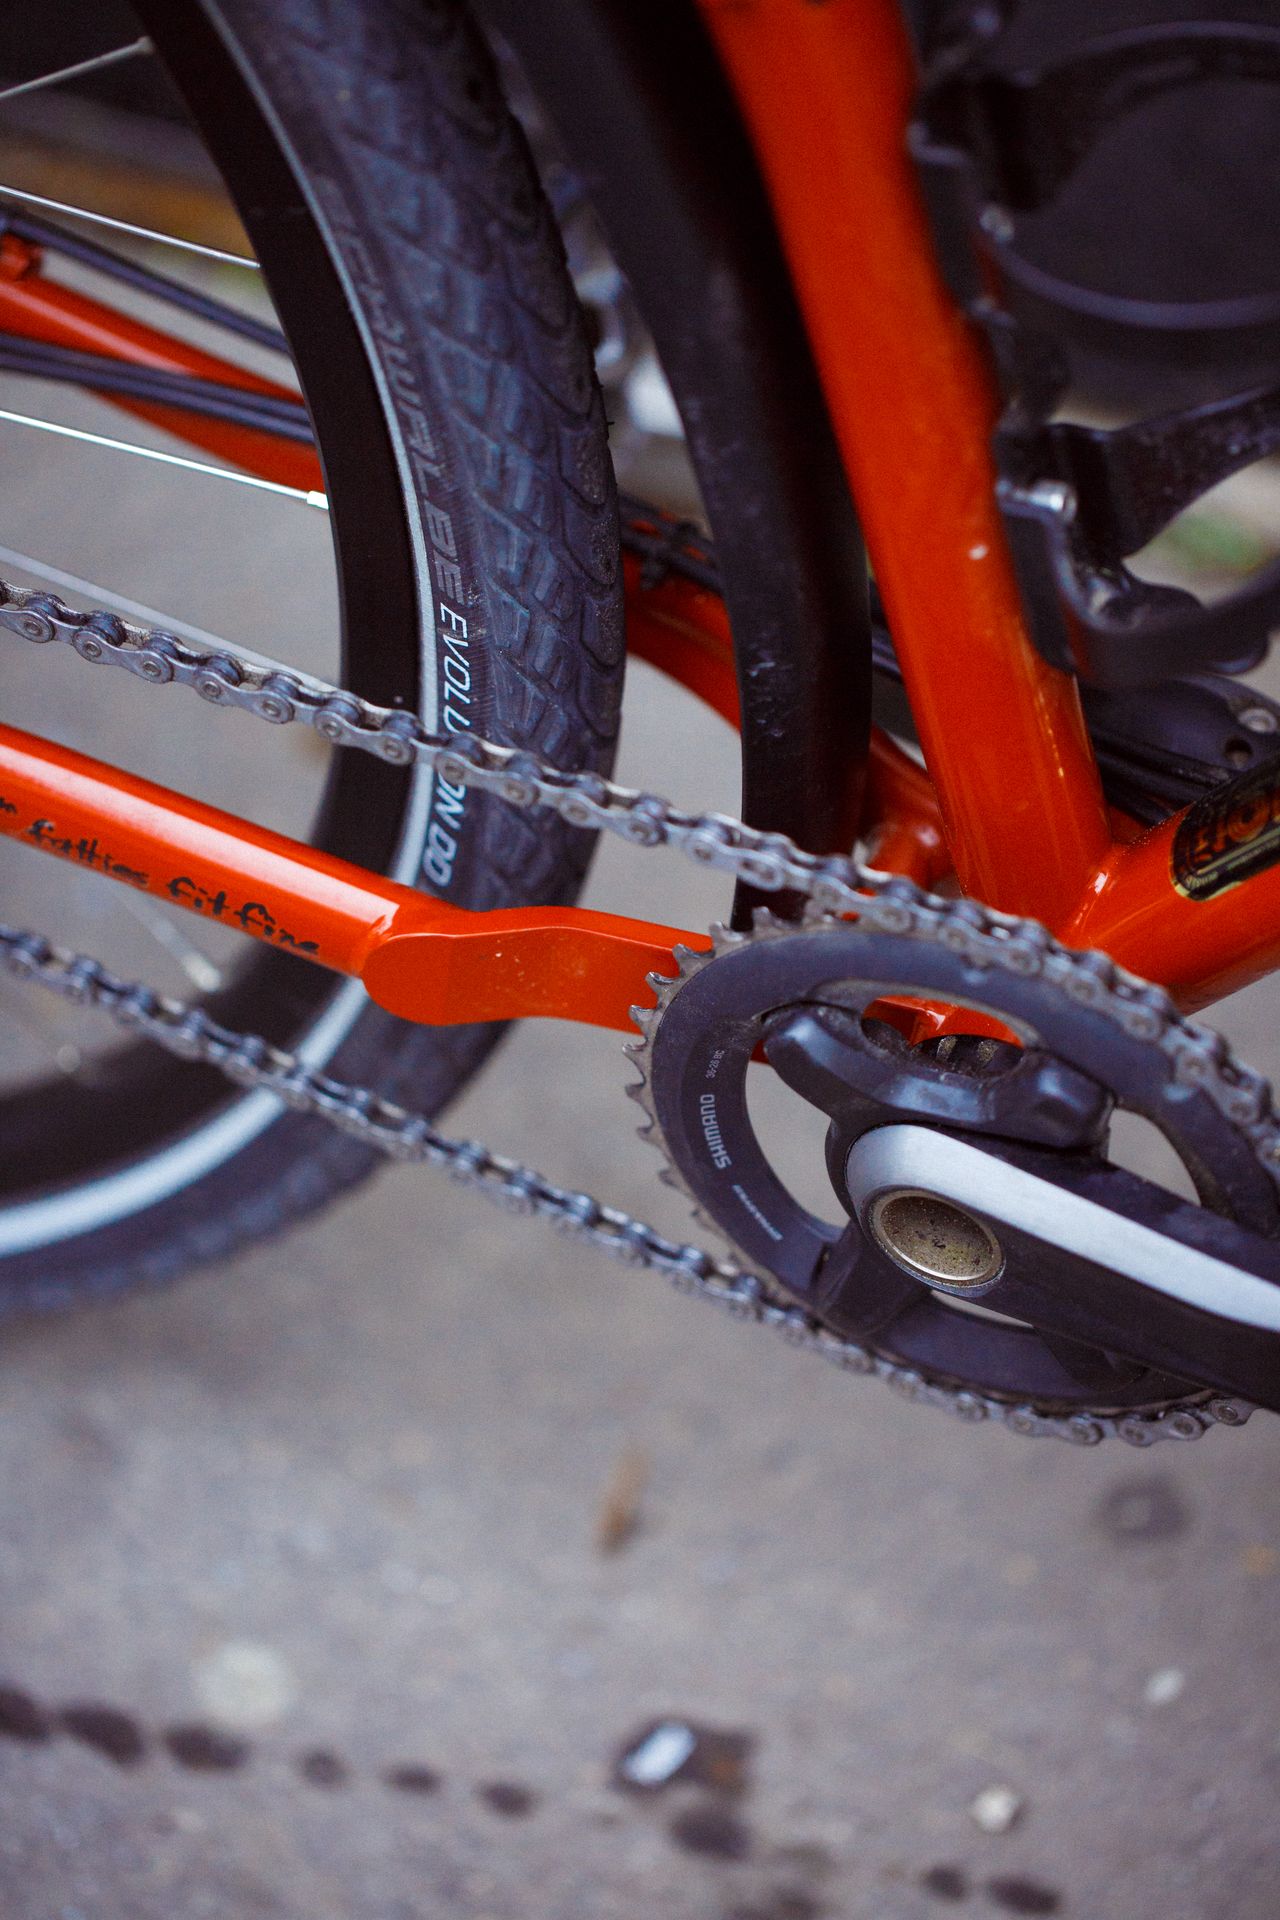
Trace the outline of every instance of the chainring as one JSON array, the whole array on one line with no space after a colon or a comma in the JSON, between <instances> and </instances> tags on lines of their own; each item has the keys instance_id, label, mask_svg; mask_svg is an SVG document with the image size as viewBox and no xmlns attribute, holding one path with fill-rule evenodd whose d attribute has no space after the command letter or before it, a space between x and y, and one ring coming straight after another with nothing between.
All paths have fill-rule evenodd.
<instances>
[{"instance_id":1,"label":"chainring","mask_svg":"<svg viewBox=\"0 0 1280 1920\"><path fill-rule=\"evenodd\" d=\"M829 1009L857 1021L876 1000L897 995L963 1006L993 1016L1072 1079L1105 1091L1107 1103L1137 1113L1159 1128L1189 1173L1205 1208L1268 1240L1280 1233L1280 1183L1268 1157L1258 1152L1256 1086L1234 1104L1193 1083L1185 1053L1169 1038L1186 1024L1160 1020L1158 990L1148 989L1147 1018L1133 981L1117 992L1101 956L1054 952L1061 965L1021 964L1007 942L965 918L920 916L900 931L828 917L794 925L760 912L750 934L715 928L711 951L678 950L679 975L652 979L658 1006L632 1011L644 1039L628 1049L644 1077L631 1091L649 1115L642 1132L666 1155L672 1180L750 1272L846 1338L855 1334L877 1358L947 1391L973 1394L996 1406L1030 1407L1049 1417L1157 1417L1203 1406L1221 1392L1153 1368L1119 1370L1105 1388L1065 1367L1058 1343L1036 1329L919 1287L912 1306L883 1327L841 1319L824 1296L823 1267L840 1231L802 1206L779 1178L751 1120L746 1097L747 1066L786 1009ZM915 1118L943 1125L929 1104L941 1070L922 1067ZM886 1257L867 1240L862 1270L873 1288ZM898 1062L900 1087L912 1077Z\"/></svg>"}]
</instances>

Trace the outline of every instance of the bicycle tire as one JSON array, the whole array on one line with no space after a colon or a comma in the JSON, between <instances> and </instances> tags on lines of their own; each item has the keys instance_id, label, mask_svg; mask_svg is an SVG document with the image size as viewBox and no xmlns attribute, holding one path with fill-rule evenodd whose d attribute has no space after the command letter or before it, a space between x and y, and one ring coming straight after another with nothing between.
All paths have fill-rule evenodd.
<instances>
[{"instance_id":1,"label":"bicycle tire","mask_svg":"<svg viewBox=\"0 0 1280 1920\"><path fill-rule=\"evenodd\" d=\"M327 477L344 603L344 676L358 692L441 723L441 687L457 686L452 720L561 764L609 769L618 725L623 649L617 510L602 404L559 236L483 42L460 1L149 0L139 8L236 200L293 347ZM0 1309L55 1307L163 1280L285 1227L370 1171L378 1156L314 1121L263 1108L213 1075L134 1045L113 1056L93 1093L52 1082L0 1100ZM591 839L549 818L522 816L484 796L467 795L463 817L436 786L425 801L415 778L351 754L338 756L313 839L338 854L399 874L472 908L573 898L582 882ZM231 988L205 1003L217 1018L311 1053L313 1063L434 1115L473 1073L499 1036L493 1026L435 1030L406 1025L365 1004L343 1023L333 1009L356 1005L351 986L285 955L257 951ZM429 612L444 599L466 614L466 661ZM417 651L421 627L435 628L432 645Z\"/></svg>"}]
</instances>

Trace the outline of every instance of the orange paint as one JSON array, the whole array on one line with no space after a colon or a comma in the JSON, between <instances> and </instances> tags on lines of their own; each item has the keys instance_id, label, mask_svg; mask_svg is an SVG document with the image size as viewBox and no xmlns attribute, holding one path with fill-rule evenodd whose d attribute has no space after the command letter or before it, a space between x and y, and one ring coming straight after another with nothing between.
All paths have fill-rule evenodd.
<instances>
[{"instance_id":1,"label":"orange paint","mask_svg":"<svg viewBox=\"0 0 1280 1920\"><path fill-rule=\"evenodd\" d=\"M539 907L470 913L44 740L0 726L0 832L31 846L335 970L360 977L377 1003L406 1019L437 1025L538 1015L627 1029L631 1004L652 1004L646 972L674 972L672 949L678 941L705 948L706 937L589 910Z\"/></svg>"},{"instance_id":2,"label":"orange paint","mask_svg":"<svg viewBox=\"0 0 1280 1920\"><path fill-rule=\"evenodd\" d=\"M0 329L21 337L101 355L136 366L177 373L280 398L297 399L296 392L133 319L92 298L51 280L40 271L40 251L10 234L0 255ZM107 392L101 396L122 411L150 421L192 445L266 479L308 491L323 491L324 483L317 452L309 445L183 409L157 405Z\"/></svg>"},{"instance_id":3,"label":"orange paint","mask_svg":"<svg viewBox=\"0 0 1280 1920\"><path fill-rule=\"evenodd\" d=\"M995 906L1060 924L1109 846L1105 808L1073 681L1045 664L1028 639L997 505L989 440L997 406L984 349L941 280L905 139L916 79L898 0L698 0L751 134L770 195L894 638L926 762L937 791L956 873L965 891Z\"/></svg>"},{"instance_id":4,"label":"orange paint","mask_svg":"<svg viewBox=\"0 0 1280 1920\"><path fill-rule=\"evenodd\" d=\"M722 597L681 576L671 574L654 586L643 585L643 562L634 554L624 554L624 577L627 600L627 649L687 687L734 727L739 725L739 700L728 614Z\"/></svg>"},{"instance_id":5,"label":"orange paint","mask_svg":"<svg viewBox=\"0 0 1280 1920\"><path fill-rule=\"evenodd\" d=\"M1268 974L1280 960L1280 863L1207 900L1189 900L1176 890L1172 876L1172 849L1182 813L1126 845L1117 845L1097 872L1075 915L1061 929L1060 937L1071 946L1099 948L1133 972L1164 985L1186 1008L1199 1008Z\"/></svg>"},{"instance_id":6,"label":"orange paint","mask_svg":"<svg viewBox=\"0 0 1280 1920\"><path fill-rule=\"evenodd\" d=\"M1169 877L1175 822L1144 834L1106 812L1073 681L1045 665L1027 637L995 499L989 440L996 402L982 346L940 280L905 144L914 75L895 0L699 0L757 146L889 616L929 774L875 732L862 827L871 863L933 886L952 869L968 894L1045 920L1068 944L1097 946L1195 1006L1260 976L1280 962L1280 865L1206 901L1185 900ZM376 999L412 1020L457 1021L541 1014L623 1027L649 968L670 972L675 929L571 909L531 908L472 915L52 745L0 727L0 830L363 978ZM288 391L45 279L36 250L7 236L0 245L0 328L271 394ZM630 646L736 724L738 701L728 616L721 597L675 574L644 587L642 561L625 558ZM116 397L115 403L258 475L311 490L322 484L315 451L265 433ZM975 1026L973 1015L915 1006L915 1031Z\"/></svg>"},{"instance_id":7,"label":"orange paint","mask_svg":"<svg viewBox=\"0 0 1280 1920\"><path fill-rule=\"evenodd\" d=\"M936 793L927 773L882 729L873 726L865 794L863 828L867 864L879 870L904 874L930 889L950 870L950 859Z\"/></svg>"}]
</instances>

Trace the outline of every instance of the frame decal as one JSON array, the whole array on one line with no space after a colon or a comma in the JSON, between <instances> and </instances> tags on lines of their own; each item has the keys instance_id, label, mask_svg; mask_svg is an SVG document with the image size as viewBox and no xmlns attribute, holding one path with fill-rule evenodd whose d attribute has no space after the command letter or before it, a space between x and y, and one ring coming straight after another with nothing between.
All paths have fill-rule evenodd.
<instances>
[{"instance_id":1,"label":"frame decal","mask_svg":"<svg viewBox=\"0 0 1280 1920\"><path fill-rule=\"evenodd\" d=\"M1264 765L1211 791L1187 810L1178 827L1171 850L1171 874L1175 890L1189 900L1204 901L1229 890L1280 861L1280 755Z\"/></svg>"}]
</instances>

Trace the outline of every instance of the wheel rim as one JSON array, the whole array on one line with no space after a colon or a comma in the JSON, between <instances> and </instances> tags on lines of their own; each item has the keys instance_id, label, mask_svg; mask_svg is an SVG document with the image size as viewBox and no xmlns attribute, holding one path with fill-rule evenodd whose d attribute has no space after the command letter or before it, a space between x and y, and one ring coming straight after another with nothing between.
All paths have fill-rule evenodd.
<instances>
[{"instance_id":1,"label":"wheel rim","mask_svg":"<svg viewBox=\"0 0 1280 1920\"><path fill-rule=\"evenodd\" d=\"M254 199L254 241L287 329L302 341L298 366L317 425L329 482L342 607L342 678L369 699L416 706L431 726L436 715L425 710L420 611L399 458L358 328L319 228L286 217L298 194L282 134L271 123L251 77L196 3L165 7L151 28L156 45L182 67L202 136L232 189ZM237 1094L209 1069L177 1070L146 1046L131 1046L107 1057L93 1087L55 1078L0 1098L0 1255L13 1254L92 1230L162 1199L242 1150L282 1114L279 1102ZM412 885L416 880L431 776L335 755L311 836L315 844ZM362 990L285 955L254 949L228 986L204 1002L214 1017L230 1026L255 1030L317 1062L333 1058L366 1004ZM377 609L376 647L366 632L354 648L347 609L373 599ZM50 1189L49 1166L58 1168L57 1188ZM362 431L350 432L353 405Z\"/></svg>"}]
</instances>

